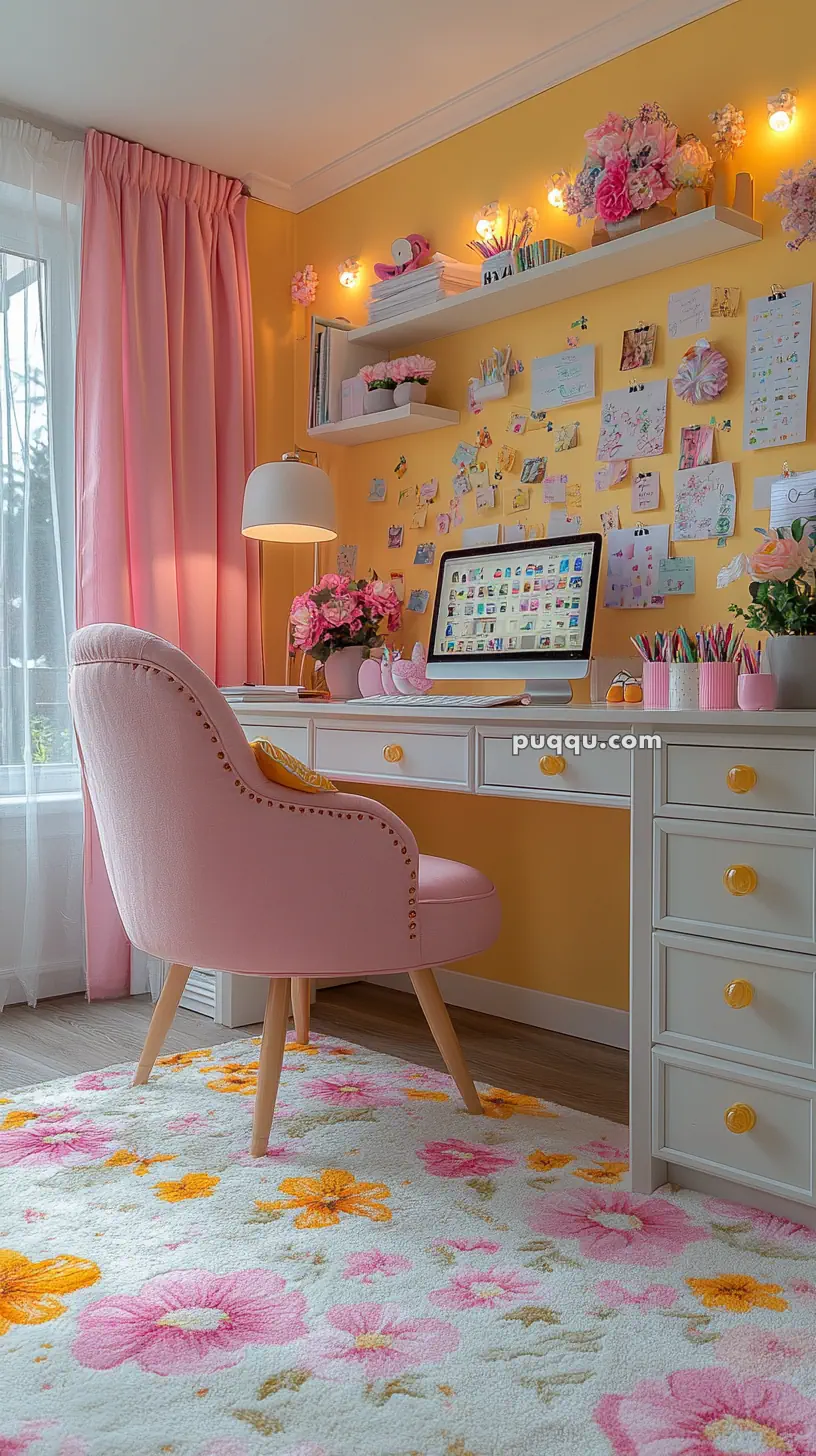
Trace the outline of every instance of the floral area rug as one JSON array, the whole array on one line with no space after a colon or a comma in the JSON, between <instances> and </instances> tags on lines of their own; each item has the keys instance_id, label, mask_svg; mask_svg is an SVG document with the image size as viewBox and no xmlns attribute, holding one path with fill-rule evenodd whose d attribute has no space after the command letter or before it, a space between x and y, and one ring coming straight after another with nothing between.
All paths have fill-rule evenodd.
<instances>
[{"instance_id":1,"label":"floral area rug","mask_svg":"<svg viewBox=\"0 0 816 1456\"><path fill-rule=\"evenodd\" d=\"M307 1047L290 1044L268 1157L255 1162L248 1153L258 1047L250 1041L162 1058L147 1088L130 1089L128 1068L115 1068L22 1091L0 1104L0 1456L541 1456L816 1456L816 1233L754 1210L667 1190L648 1197L627 1193L625 1131L613 1124L498 1089L484 1090L485 1119L467 1116L448 1077L321 1036Z\"/></svg>"}]
</instances>

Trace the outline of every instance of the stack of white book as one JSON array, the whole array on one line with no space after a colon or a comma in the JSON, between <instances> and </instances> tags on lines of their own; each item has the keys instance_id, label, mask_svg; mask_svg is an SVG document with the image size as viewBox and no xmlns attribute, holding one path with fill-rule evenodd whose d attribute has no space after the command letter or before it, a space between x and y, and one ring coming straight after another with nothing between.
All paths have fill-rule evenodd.
<instances>
[{"instance_id":1,"label":"stack of white book","mask_svg":"<svg viewBox=\"0 0 816 1456\"><path fill-rule=\"evenodd\" d=\"M464 264L441 253L436 253L427 265L375 284L371 287L368 308L370 324L399 317L404 314L481 285L481 271L479 265Z\"/></svg>"}]
</instances>

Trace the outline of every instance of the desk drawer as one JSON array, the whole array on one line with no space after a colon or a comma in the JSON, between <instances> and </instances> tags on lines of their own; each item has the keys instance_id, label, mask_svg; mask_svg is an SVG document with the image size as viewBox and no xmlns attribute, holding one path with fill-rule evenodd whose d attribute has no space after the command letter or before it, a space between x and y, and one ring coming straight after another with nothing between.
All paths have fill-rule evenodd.
<instances>
[{"instance_id":1,"label":"desk drawer","mask_svg":"<svg viewBox=\"0 0 816 1456\"><path fill-rule=\"evenodd\" d=\"M307 724L299 725L262 722L250 722L242 717L240 721L243 732L249 741L265 738L275 746L293 755L308 766L309 744L309 730Z\"/></svg>"},{"instance_id":2,"label":"desk drawer","mask_svg":"<svg viewBox=\"0 0 816 1456\"><path fill-rule=\"evenodd\" d=\"M425 783L431 786L465 788L469 786L469 733L417 731L409 727L394 726L383 729L346 728L317 725L315 733L315 769L326 774L360 780L370 779Z\"/></svg>"},{"instance_id":3,"label":"desk drawer","mask_svg":"<svg viewBox=\"0 0 816 1456\"><path fill-rule=\"evenodd\" d=\"M539 749L527 748L514 755L512 751L513 734L480 734L480 787L515 789L529 794L531 789L545 796L558 797L574 794L584 796L618 796L628 799L630 792L631 750L609 748L607 734L596 734L591 728L586 737L598 739L596 748L585 748L577 755L564 748L560 754L546 747ZM550 729L536 730L536 739L547 739Z\"/></svg>"},{"instance_id":4,"label":"desk drawer","mask_svg":"<svg viewBox=\"0 0 816 1456\"><path fill-rule=\"evenodd\" d=\"M816 833L747 826L735 830L716 824L655 820L655 927L795 950L816 951Z\"/></svg>"},{"instance_id":5,"label":"desk drawer","mask_svg":"<svg viewBox=\"0 0 816 1456\"><path fill-rule=\"evenodd\" d=\"M808 1200L813 1197L813 1106L816 1088L811 1084L760 1072L742 1074L739 1067L705 1058L659 1050L654 1053L655 1091L655 1117L652 1143L655 1156L785 1196ZM725 1118L730 1114L735 1128L744 1127L745 1131L730 1131Z\"/></svg>"},{"instance_id":6,"label":"desk drawer","mask_svg":"<svg viewBox=\"0 0 816 1456\"><path fill-rule=\"evenodd\" d=\"M814 982L816 978L816 958L709 941L696 937L658 933L654 937L654 1011L653 1038L657 1042L797 1075L813 1075L816 1065L814 1054Z\"/></svg>"},{"instance_id":7,"label":"desk drawer","mask_svg":"<svg viewBox=\"0 0 816 1456\"><path fill-rule=\"evenodd\" d=\"M749 816L755 813L797 816L807 828L816 816L816 755L811 749L707 746L690 744L668 744L664 750L665 771L663 802L657 810L681 806L721 809Z\"/></svg>"}]
</instances>

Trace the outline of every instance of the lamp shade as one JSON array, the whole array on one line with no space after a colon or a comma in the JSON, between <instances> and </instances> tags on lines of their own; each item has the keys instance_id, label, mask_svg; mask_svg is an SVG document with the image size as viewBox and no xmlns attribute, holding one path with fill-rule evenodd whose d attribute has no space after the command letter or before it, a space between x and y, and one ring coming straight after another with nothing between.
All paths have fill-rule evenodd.
<instances>
[{"instance_id":1,"label":"lamp shade","mask_svg":"<svg viewBox=\"0 0 816 1456\"><path fill-rule=\"evenodd\" d=\"M258 539L286 543L318 542L335 539L337 535L333 492L330 477L321 468L299 461L285 460L261 464L252 471L246 483L243 508L242 531L244 535Z\"/></svg>"}]
</instances>

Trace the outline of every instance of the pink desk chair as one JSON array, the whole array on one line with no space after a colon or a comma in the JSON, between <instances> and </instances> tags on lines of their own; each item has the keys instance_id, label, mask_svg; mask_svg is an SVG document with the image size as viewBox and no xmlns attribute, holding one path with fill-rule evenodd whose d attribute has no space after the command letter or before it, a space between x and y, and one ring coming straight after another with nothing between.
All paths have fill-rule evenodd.
<instances>
[{"instance_id":1,"label":"pink desk chair","mask_svg":"<svg viewBox=\"0 0 816 1456\"><path fill-rule=\"evenodd\" d=\"M489 947L499 933L500 909L495 888L483 874L467 865L419 853L412 831L394 814L374 800L340 792L308 793L277 786L263 776L233 712L212 682L182 652L152 634L118 625L96 625L77 632L71 647L70 699L89 793L116 904L132 944L172 965L152 1018L134 1084L147 1082L193 966L269 977L251 1147L253 1156L265 1155L281 1071L291 988L298 1039L308 1040L308 979L408 972L438 1047L470 1113L481 1113L480 1101L430 966L470 956Z\"/></svg>"}]
</instances>

